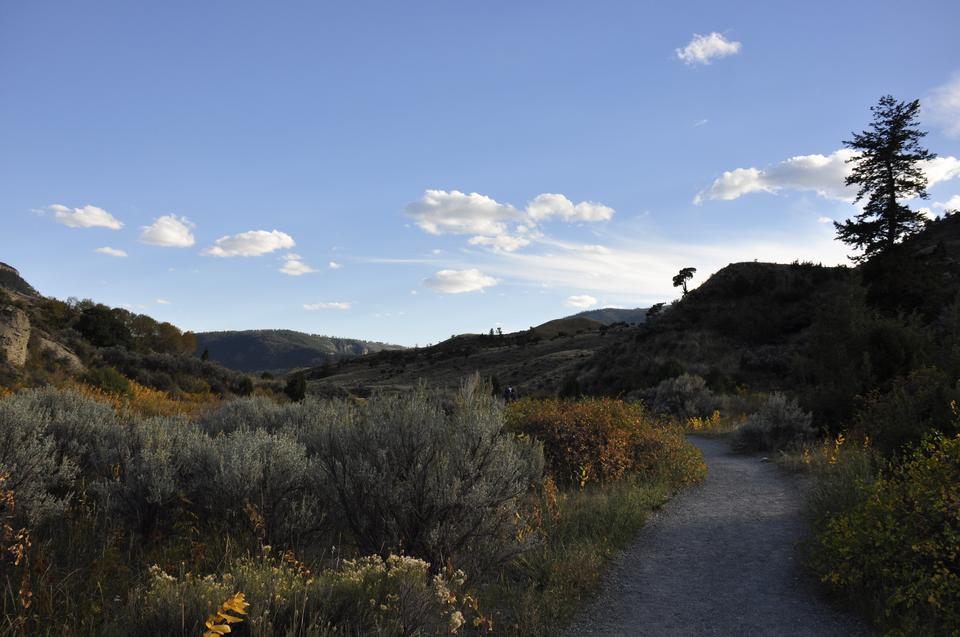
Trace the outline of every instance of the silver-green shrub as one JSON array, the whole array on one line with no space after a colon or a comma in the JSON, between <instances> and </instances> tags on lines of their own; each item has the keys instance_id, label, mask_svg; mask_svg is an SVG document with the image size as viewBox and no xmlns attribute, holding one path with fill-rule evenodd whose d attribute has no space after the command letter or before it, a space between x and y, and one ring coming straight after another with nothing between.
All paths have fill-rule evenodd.
<instances>
[{"instance_id":1,"label":"silver-green shrub","mask_svg":"<svg viewBox=\"0 0 960 637\"><path fill-rule=\"evenodd\" d=\"M336 496L335 516L363 552L384 555L400 552L425 559L436 567L450 560L474 573L522 550L515 528L521 499L541 477L544 465L540 445L505 432L502 404L475 377L464 384L449 412L444 411L441 399L422 386L407 394L374 396L356 411L343 410L324 426L316 458Z\"/></svg>"},{"instance_id":2,"label":"silver-green shrub","mask_svg":"<svg viewBox=\"0 0 960 637\"><path fill-rule=\"evenodd\" d=\"M707 388L705 380L699 376L687 374L683 374L679 376L661 381L653 392L651 406L654 412L673 415L683 421L693 417L703 417L708 415L718 406L718 400L711 390Z\"/></svg>"},{"instance_id":3,"label":"silver-green shrub","mask_svg":"<svg viewBox=\"0 0 960 637\"><path fill-rule=\"evenodd\" d=\"M245 524L266 543L301 547L303 543L327 528L326 515L330 497L323 481L319 480L314 462L308 459L304 445L287 434L256 429L237 431L214 439L217 464L212 481L197 492L196 500L203 503L211 518L222 512L227 513L234 523Z\"/></svg>"},{"instance_id":4,"label":"silver-green shrub","mask_svg":"<svg viewBox=\"0 0 960 637\"><path fill-rule=\"evenodd\" d=\"M36 403L44 398L34 391L26 391L16 396L0 401L0 472L4 477L4 488L14 491L17 518L31 526L54 522L59 514L63 513L70 499L73 480L77 473L76 463L61 453L51 429L51 411L36 408Z\"/></svg>"},{"instance_id":5,"label":"silver-green shrub","mask_svg":"<svg viewBox=\"0 0 960 637\"><path fill-rule=\"evenodd\" d=\"M817 432L812 423L812 414L803 410L796 401L778 392L768 396L761 408L749 417L745 423L737 432L733 442L734 447L741 451L765 451L782 449L816 436Z\"/></svg>"}]
</instances>

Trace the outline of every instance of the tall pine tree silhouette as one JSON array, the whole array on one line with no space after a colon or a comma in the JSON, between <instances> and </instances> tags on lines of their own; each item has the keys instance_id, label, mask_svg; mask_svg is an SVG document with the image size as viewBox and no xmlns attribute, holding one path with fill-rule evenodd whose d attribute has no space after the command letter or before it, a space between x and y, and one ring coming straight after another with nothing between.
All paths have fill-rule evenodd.
<instances>
[{"instance_id":1,"label":"tall pine tree silhouette","mask_svg":"<svg viewBox=\"0 0 960 637\"><path fill-rule=\"evenodd\" d=\"M881 98L877 106L871 107L874 118L868 130L853 134L853 139L842 143L858 154L847 161L854 164L853 171L845 180L846 185L859 186L856 202L867 199L864 209L851 220L835 224L839 240L863 250L863 255L850 257L856 261L863 261L880 252L887 250L904 238L918 232L923 226L924 216L901 203L902 200L914 197L927 198L927 180L919 163L937 156L920 146L920 141L927 133L918 129L919 100L901 102L888 95Z\"/></svg>"}]
</instances>

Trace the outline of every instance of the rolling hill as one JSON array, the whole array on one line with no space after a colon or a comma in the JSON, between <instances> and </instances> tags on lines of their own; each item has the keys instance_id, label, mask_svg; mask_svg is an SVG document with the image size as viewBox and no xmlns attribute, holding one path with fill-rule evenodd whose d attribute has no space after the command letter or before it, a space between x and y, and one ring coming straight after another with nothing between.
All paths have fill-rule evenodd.
<instances>
[{"instance_id":1,"label":"rolling hill","mask_svg":"<svg viewBox=\"0 0 960 637\"><path fill-rule=\"evenodd\" d=\"M631 309L617 308L599 308L601 309L587 310L576 314L567 318L577 318L579 317L592 319L606 325L623 322L632 325L643 324L646 320L648 308L635 308Z\"/></svg>"},{"instance_id":2,"label":"rolling hill","mask_svg":"<svg viewBox=\"0 0 960 637\"><path fill-rule=\"evenodd\" d=\"M362 340L314 335L291 330L248 330L242 331L197 332L197 353L208 351L210 359L232 369L251 372L256 371L282 372L293 369L316 366L346 358L355 357L386 350L404 349L399 346Z\"/></svg>"}]
</instances>

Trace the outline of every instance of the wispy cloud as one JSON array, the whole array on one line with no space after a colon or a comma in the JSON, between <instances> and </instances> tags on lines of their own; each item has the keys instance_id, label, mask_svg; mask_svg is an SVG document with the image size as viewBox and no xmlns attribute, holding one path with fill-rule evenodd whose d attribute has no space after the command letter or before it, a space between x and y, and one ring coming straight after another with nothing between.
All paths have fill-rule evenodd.
<instances>
[{"instance_id":1,"label":"wispy cloud","mask_svg":"<svg viewBox=\"0 0 960 637\"><path fill-rule=\"evenodd\" d=\"M103 247L97 248L96 247L95 252L107 255L114 257L126 257L128 256L127 252L121 249L118 249L107 246Z\"/></svg>"},{"instance_id":2,"label":"wispy cloud","mask_svg":"<svg viewBox=\"0 0 960 637\"><path fill-rule=\"evenodd\" d=\"M715 59L738 54L743 46L740 42L728 40L722 33L712 32L707 35L694 34L693 38L685 47L676 49L675 53L678 59L691 66L699 64L704 65L710 64Z\"/></svg>"},{"instance_id":3,"label":"wispy cloud","mask_svg":"<svg viewBox=\"0 0 960 637\"><path fill-rule=\"evenodd\" d=\"M327 264L330 269L334 269L336 270L344 268L343 264L335 261L331 261Z\"/></svg>"},{"instance_id":4,"label":"wispy cloud","mask_svg":"<svg viewBox=\"0 0 960 637\"><path fill-rule=\"evenodd\" d=\"M956 73L948 82L933 89L928 96L922 102L922 115L929 119L933 124L941 128L948 136L960 138L960 73Z\"/></svg>"},{"instance_id":5,"label":"wispy cloud","mask_svg":"<svg viewBox=\"0 0 960 637\"><path fill-rule=\"evenodd\" d=\"M304 304L303 308L308 311L327 310L340 310L342 311L351 309L352 303L348 302L318 302L320 303Z\"/></svg>"},{"instance_id":6,"label":"wispy cloud","mask_svg":"<svg viewBox=\"0 0 960 637\"><path fill-rule=\"evenodd\" d=\"M88 205L78 208L71 208L58 204L52 204L48 209L53 212L54 220L69 227L78 228L103 227L118 231L124 224L105 210L96 206Z\"/></svg>"}]
</instances>

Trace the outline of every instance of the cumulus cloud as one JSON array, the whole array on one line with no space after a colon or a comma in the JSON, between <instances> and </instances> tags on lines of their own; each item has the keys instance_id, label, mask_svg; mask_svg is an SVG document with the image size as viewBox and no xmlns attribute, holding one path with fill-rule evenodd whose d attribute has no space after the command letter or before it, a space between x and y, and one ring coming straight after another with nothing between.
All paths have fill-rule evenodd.
<instances>
[{"instance_id":1,"label":"cumulus cloud","mask_svg":"<svg viewBox=\"0 0 960 637\"><path fill-rule=\"evenodd\" d=\"M840 149L828 155L816 154L792 157L766 169L751 167L724 172L708 189L697 194L693 203L699 204L706 200L734 200L749 193L760 192L775 194L785 189L791 190L812 191L825 198L852 203L856 195L856 189L844 185L845 180L852 170L852 165L846 162L856 155L852 149ZM930 187L942 182L960 176L960 160L948 155L924 162L923 168Z\"/></svg>"},{"instance_id":2,"label":"cumulus cloud","mask_svg":"<svg viewBox=\"0 0 960 637\"><path fill-rule=\"evenodd\" d=\"M585 294L580 295L575 295L568 297L564 303L567 307L571 307L581 309L585 309L596 305L598 301L595 297Z\"/></svg>"},{"instance_id":3,"label":"cumulus cloud","mask_svg":"<svg viewBox=\"0 0 960 637\"><path fill-rule=\"evenodd\" d=\"M742 47L740 42L727 40L725 36L717 32L712 32L706 36L696 33L686 47L675 49L676 56L688 65L705 64L710 64L713 59L725 57L739 53Z\"/></svg>"},{"instance_id":4,"label":"cumulus cloud","mask_svg":"<svg viewBox=\"0 0 960 637\"><path fill-rule=\"evenodd\" d=\"M295 246L295 242L291 236L283 232L276 230L271 231L257 230L222 237L216 240L213 245L202 252L203 255L219 257L243 257L258 256L282 249L288 249Z\"/></svg>"},{"instance_id":5,"label":"cumulus cloud","mask_svg":"<svg viewBox=\"0 0 960 637\"><path fill-rule=\"evenodd\" d=\"M115 257L127 257L128 253L121 249L117 249L110 247L106 246L104 247L96 248L95 252Z\"/></svg>"},{"instance_id":6,"label":"cumulus cloud","mask_svg":"<svg viewBox=\"0 0 960 637\"><path fill-rule=\"evenodd\" d=\"M301 256L297 254L289 253L283 257L284 263L280 270L283 273L292 276L298 276L310 273L316 272L317 270L304 263Z\"/></svg>"},{"instance_id":7,"label":"cumulus cloud","mask_svg":"<svg viewBox=\"0 0 960 637\"><path fill-rule=\"evenodd\" d=\"M496 279L481 273L479 269L472 268L463 270L457 270L447 269L439 271L431 277L424 280L423 284L427 287L442 293L455 294L478 291L498 284Z\"/></svg>"},{"instance_id":8,"label":"cumulus cloud","mask_svg":"<svg viewBox=\"0 0 960 637\"><path fill-rule=\"evenodd\" d=\"M308 304L304 304L303 308L310 311L323 310L347 310L351 308L352 304L349 302L318 302L320 303Z\"/></svg>"},{"instance_id":9,"label":"cumulus cloud","mask_svg":"<svg viewBox=\"0 0 960 637\"><path fill-rule=\"evenodd\" d=\"M160 298L159 298L155 300L156 305L157 304L164 305L169 305L172 303L168 300Z\"/></svg>"},{"instance_id":10,"label":"cumulus cloud","mask_svg":"<svg viewBox=\"0 0 960 637\"><path fill-rule=\"evenodd\" d=\"M942 128L948 136L960 138L960 72L948 82L934 89L922 103L923 113L932 123Z\"/></svg>"},{"instance_id":11,"label":"cumulus cloud","mask_svg":"<svg viewBox=\"0 0 960 637\"><path fill-rule=\"evenodd\" d=\"M159 217L150 225L143 228L140 237L141 242L164 247L189 247L194 245L195 239L191 231L195 226L185 217L178 217L172 214Z\"/></svg>"},{"instance_id":12,"label":"cumulus cloud","mask_svg":"<svg viewBox=\"0 0 960 637\"><path fill-rule=\"evenodd\" d=\"M450 234L498 235L507 231L505 221L519 218L520 213L510 205L502 204L491 198L477 193L466 194L455 190L450 192L430 189L426 191L421 199L407 205L405 211L408 216L412 217L420 228L432 235Z\"/></svg>"},{"instance_id":13,"label":"cumulus cloud","mask_svg":"<svg viewBox=\"0 0 960 637\"><path fill-rule=\"evenodd\" d=\"M607 206L592 202L581 202L575 205L565 195L552 193L544 193L539 195L527 205L526 212L533 221L539 221L553 217L559 217L566 221L605 221L611 219L614 214L614 210Z\"/></svg>"},{"instance_id":14,"label":"cumulus cloud","mask_svg":"<svg viewBox=\"0 0 960 637\"><path fill-rule=\"evenodd\" d=\"M124 224L102 208L90 205L72 209L60 204L54 204L48 207L54 214L54 220L69 227L78 228L103 227L115 230L122 228Z\"/></svg>"},{"instance_id":15,"label":"cumulus cloud","mask_svg":"<svg viewBox=\"0 0 960 637\"><path fill-rule=\"evenodd\" d=\"M330 261L327 266L331 269L342 269L344 265L335 261Z\"/></svg>"},{"instance_id":16,"label":"cumulus cloud","mask_svg":"<svg viewBox=\"0 0 960 637\"><path fill-rule=\"evenodd\" d=\"M433 235L450 234L461 235L465 234L474 235L467 241L472 245L486 246L496 251L511 252L527 246L542 236L537 224L554 218L567 222L593 222L610 220L616 212L604 204L586 201L575 204L563 194L545 193L536 196L523 210L478 193L467 194L457 191L427 190L421 199L406 206L405 211L408 216L414 219L418 227Z\"/></svg>"}]
</instances>

